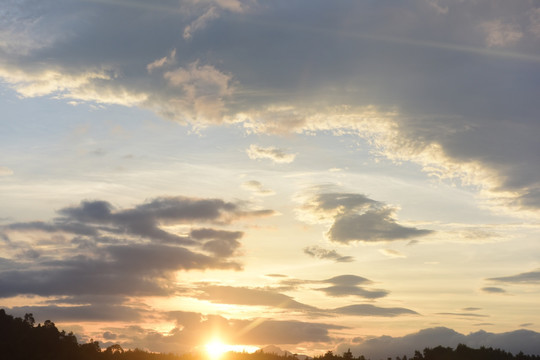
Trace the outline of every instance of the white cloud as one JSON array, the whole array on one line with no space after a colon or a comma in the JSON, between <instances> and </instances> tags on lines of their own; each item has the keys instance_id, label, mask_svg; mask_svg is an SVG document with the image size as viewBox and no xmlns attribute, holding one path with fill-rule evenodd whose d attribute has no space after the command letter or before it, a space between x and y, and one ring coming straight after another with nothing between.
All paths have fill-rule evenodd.
<instances>
[{"instance_id":1,"label":"white cloud","mask_svg":"<svg viewBox=\"0 0 540 360\"><path fill-rule=\"evenodd\" d=\"M176 49L173 49L170 54L162 58L158 59L151 63L147 65L147 70L150 74L154 69L157 69L165 66L168 65L174 64L176 60Z\"/></svg>"},{"instance_id":2,"label":"white cloud","mask_svg":"<svg viewBox=\"0 0 540 360\"><path fill-rule=\"evenodd\" d=\"M254 180L250 180L243 183L242 186L246 189L253 192L255 194L261 196L268 196L273 195L276 193L272 190L264 187L263 184L258 181Z\"/></svg>"},{"instance_id":3,"label":"white cloud","mask_svg":"<svg viewBox=\"0 0 540 360\"><path fill-rule=\"evenodd\" d=\"M214 7L210 7L205 13L192 22L192 23L185 27L183 34L184 39L188 40L192 38L194 32L203 29L210 21L215 19L219 17L218 10Z\"/></svg>"},{"instance_id":4,"label":"white cloud","mask_svg":"<svg viewBox=\"0 0 540 360\"><path fill-rule=\"evenodd\" d=\"M296 154L287 153L281 149L274 147L263 147L253 144L246 150L246 151L250 159L269 159L276 163L290 163L294 161Z\"/></svg>"},{"instance_id":5,"label":"white cloud","mask_svg":"<svg viewBox=\"0 0 540 360\"><path fill-rule=\"evenodd\" d=\"M496 20L488 21L481 24L481 28L485 31L486 35L486 42L487 46L492 47L503 47L516 42L520 40L524 36L518 24L508 23L504 23L502 20L498 19Z\"/></svg>"},{"instance_id":6,"label":"white cloud","mask_svg":"<svg viewBox=\"0 0 540 360\"><path fill-rule=\"evenodd\" d=\"M380 249L379 251L384 255L393 258L405 258L408 257L404 254L396 250L390 249Z\"/></svg>"}]
</instances>

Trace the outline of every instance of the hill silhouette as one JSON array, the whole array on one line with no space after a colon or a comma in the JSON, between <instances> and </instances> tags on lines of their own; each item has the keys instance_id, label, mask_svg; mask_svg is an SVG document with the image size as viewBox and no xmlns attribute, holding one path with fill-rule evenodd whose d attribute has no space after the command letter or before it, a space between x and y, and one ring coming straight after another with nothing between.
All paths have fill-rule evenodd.
<instances>
[{"instance_id":1,"label":"hill silhouette","mask_svg":"<svg viewBox=\"0 0 540 360\"><path fill-rule=\"evenodd\" d=\"M27 314L22 318L14 317L6 313L4 309L0 309L0 359L19 360L202 360L207 358L203 355L190 353L181 355L152 353L138 349L131 350L125 350L118 344L111 345L105 349L101 349L99 342L91 340L87 343L79 344L74 334L58 330L53 321L47 320L42 324L36 324L32 314ZM405 355L394 360L540 360L540 355L527 355L520 352L515 355L503 350L483 347L476 349L461 344L454 348L439 346L432 348L425 348L422 352L416 351L410 358ZM230 352L223 355L220 360L303 360L305 356L283 351L276 347L268 347L253 353L244 353ZM312 360L369 360L362 355L356 358L349 350L340 355L334 354L331 350L320 356L315 356Z\"/></svg>"}]
</instances>

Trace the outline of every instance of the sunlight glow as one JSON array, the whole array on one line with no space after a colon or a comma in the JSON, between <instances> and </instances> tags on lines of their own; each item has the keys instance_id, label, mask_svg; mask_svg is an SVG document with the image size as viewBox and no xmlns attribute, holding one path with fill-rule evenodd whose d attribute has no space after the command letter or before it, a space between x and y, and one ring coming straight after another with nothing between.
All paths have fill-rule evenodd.
<instances>
[{"instance_id":1,"label":"sunlight glow","mask_svg":"<svg viewBox=\"0 0 540 360\"><path fill-rule=\"evenodd\" d=\"M212 341L206 344L205 347L207 353L211 359L217 359L222 356L225 352L230 351L229 347L230 346L225 344L218 340L212 340Z\"/></svg>"},{"instance_id":2,"label":"sunlight glow","mask_svg":"<svg viewBox=\"0 0 540 360\"><path fill-rule=\"evenodd\" d=\"M215 360L220 358L223 354L231 351L238 352L246 352L251 353L258 350L259 348L255 346L243 345L233 345L225 344L218 339L214 339L205 345L205 350L208 355L210 359Z\"/></svg>"}]
</instances>

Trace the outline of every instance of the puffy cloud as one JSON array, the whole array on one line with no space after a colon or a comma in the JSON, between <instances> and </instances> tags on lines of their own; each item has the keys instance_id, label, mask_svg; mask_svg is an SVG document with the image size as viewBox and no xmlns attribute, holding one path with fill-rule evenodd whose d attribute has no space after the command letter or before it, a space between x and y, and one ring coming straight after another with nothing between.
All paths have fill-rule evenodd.
<instances>
[{"instance_id":1,"label":"puffy cloud","mask_svg":"<svg viewBox=\"0 0 540 360\"><path fill-rule=\"evenodd\" d=\"M280 149L273 147L261 147L257 145L252 144L246 151L250 159L269 159L276 163L290 163L294 161L296 154L289 154Z\"/></svg>"},{"instance_id":2,"label":"puffy cloud","mask_svg":"<svg viewBox=\"0 0 540 360\"><path fill-rule=\"evenodd\" d=\"M299 215L304 220L313 221L332 222L331 226L327 233L328 238L332 241L347 244L354 241L374 242L381 241L402 240L431 234L431 230L421 229L399 225L393 217L396 209L377 201L371 199L361 194L330 192L325 192L325 187L313 189L315 193L299 198L304 203L299 210Z\"/></svg>"},{"instance_id":3,"label":"puffy cloud","mask_svg":"<svg viewBox=\"0 0 540 360\"><path fill-rule=\"evenodd\" d=\"M377 337L371 337L360 340L358 344L340 344L337 349L340 351L346 351L349 347L353 353L358 356L362 354L368 358L379 358L401 356L405 354L408 356L413 356L415 350L422 350L427 347L432 348L440 345L446 347L455 347L459 344L463 344L474 348L478 348L482 346L488 347L499 348L516 354L520 351L529 354L537 354L540 350L540 334L532 331L520 330L498 334L480 331L464 335L450 329L442 327L425 329L400 337L383 336Z\"/></svg>"},{"instance_id":4,"label":"puffy cloud","mask_svg":"<svg viewBox=\"0 0 540 360\"><path fill-rule=\"evenodd\" d=\"M350 262L354 261L354 257L350 256L345 256L340 254L335 250L330 250L317 246L310 246L303 249L304 253L315 258L332 260L336 262Z\"/></svg>"}]
</instances>

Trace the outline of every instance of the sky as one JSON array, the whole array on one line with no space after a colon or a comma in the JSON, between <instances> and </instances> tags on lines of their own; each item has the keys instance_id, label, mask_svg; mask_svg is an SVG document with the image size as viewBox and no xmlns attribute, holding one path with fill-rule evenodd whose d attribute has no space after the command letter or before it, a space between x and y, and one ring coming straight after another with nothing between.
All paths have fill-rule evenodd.
<instances>
[{"instance_id":1,"label":"sky","mask_svg":"<svg viewBox=\"0 0 540 360\"><path fill-rule=\"evenodd\" d=\"M376 357L403 355L428 346L483 345L540 354L540 100L540 2L535 0L272 0L4 0L0 6L0 307L17 317L32 312L38 322L53 320L59 328L74 332L82 340L178 354L202 349L210 341L251 348L274 345L294 353L317 355L329 350Z\"/></svg>"}]
</instances>

